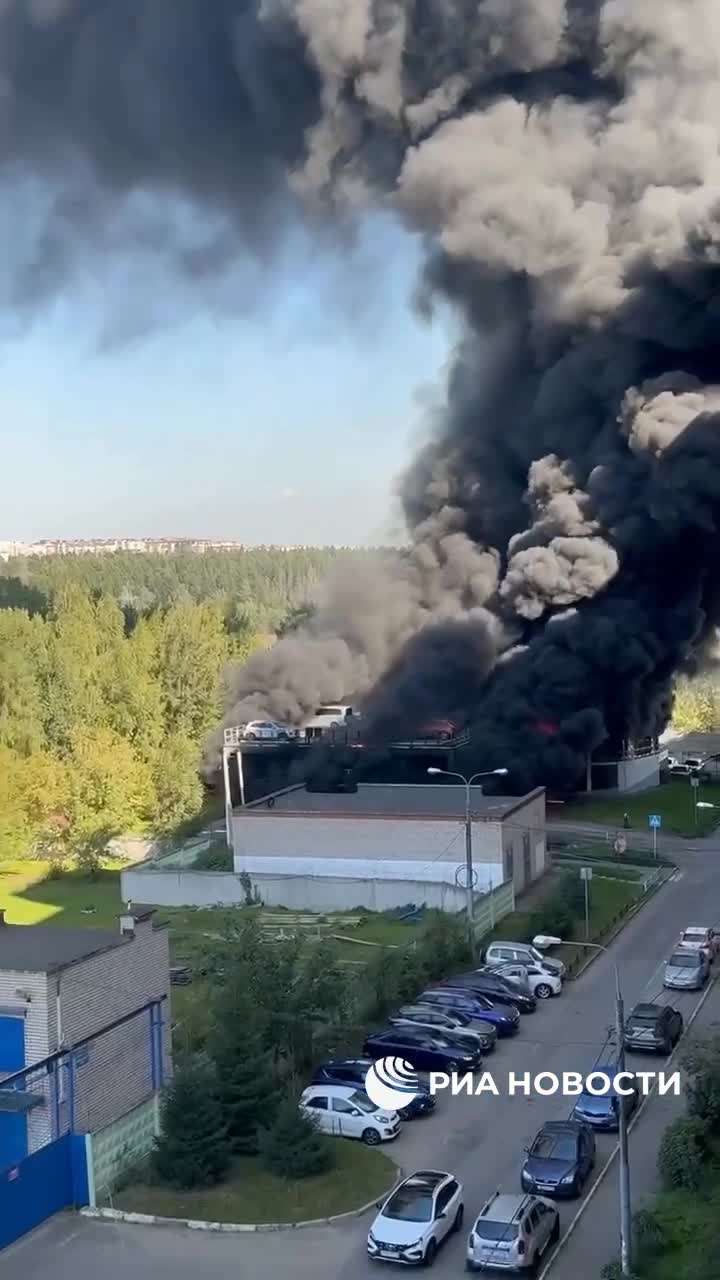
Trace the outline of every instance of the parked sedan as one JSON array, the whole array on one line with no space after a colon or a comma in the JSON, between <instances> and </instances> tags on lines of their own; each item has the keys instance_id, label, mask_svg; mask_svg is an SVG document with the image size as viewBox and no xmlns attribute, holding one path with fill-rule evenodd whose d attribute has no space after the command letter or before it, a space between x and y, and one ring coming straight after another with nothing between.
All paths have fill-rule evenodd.
<instances>
[{"instance_id":1,"label":"parked sedan","mask_svg":"<svg viewBox=\"0 0 720 1280\"><path fill-rule=\"evenodd\" d=\"M637 1106L639 1099L639 1092L633 1081L627 1081L623 1087L633 1091L628 1094L617 1094L612 1085L612 1081L617 1072L617 1064L612 1064L605 1067L594 1068L593 1075L605 1074L609 1087L608 1092L601 1094L582 1093L574 1108L573 1117L596 1130L617 1131L619 1126L620 1107L624 1104L627 1116L631 1114Z\"/></svg>"},{"instance_id":2,"label":"parked sedan","mask_svg":"<svg viewBox=\"0 0 720 1280\"><path fill-rule=\"evenodd\" d=\"M394 1056L400 1057L410 1062L415 1069L442 1072L478 1070L483 1061L478 1050L471 1050L436 1034L419 1029L397 1028L369 1035L365 1041L363 1053L377 1059Z\"/></svg>"},{"instance_id":3,"label":"parked sedan","mask_svg":"<svg viewBox=\"0 0 720 1280\"><path fill-rule=\"evenodd\" d=\"M367 1073L373 1064L373 1059L367 1058L333 1060L325 1063L315 1070L311 1083L315 1085L325 1083L347 1085L364 1091ZM396 1108L400 1119L404 1121L431 1113L435 1107L435 1097L430 1094L429 1087L424 1081L418 1080L418 1094L407 1105Z\"/></svg>"},{"instance_id":4,"label":"parked sedan","mask_svg":"<svg viewBox=\"0 0 720 1280\"><path fill-rule=\"evenodd\" d=\"M520 1016L517 1007L511 1004L489 999L465 988L455 989L437 987L427 990L418 997L418 1002L453 1011L458 1011L478 1021L487 1022L495 1027L499 1037L514 1035L519 1029Z\"/></svg>"},{"instance_id":5,"label":"parked sedan","mask_svg":"<svg viewBox=\"0 0 720 1280\"><path fill-rule=\"evenodd\" d=\"M709 977L709 962L704 952L698 950L682 949L678 948L666 962L663 980L664 987L669 989L686 990L701 989Z\"/></svg>"},{"instance_id":6,"label":"parked sedan","mask_svg":"<svg viewBox=\"0 0 720 1280\"><path fill-rule=\"evenodd\" d=\"M668 1005L661 1005L653 1003L640 1003L634 1007L626 1022L624 1032L624 1045L627 1050L638 1051L645 1051L668 1055L681 1036L683 1029L683 1018L680 1012Z\"/></svg>"},{"instance_id":7,"label":"parked sedan","mask_svg":"<svg viewBox=\"0 0 720 1280\"><path fill-rule=\"evenodd\" d=\"M518 985L524 991L528 991L538 999L546 999L562 994L562 981L560 977L545 970L533 963L521 964L503 962L492 966L499 975Z\"/></svg>"},{"instance_id":8,"label":"parked sedan","mask_svg":"<svg viewBox=\"0 0 720 1280\"><path fill-rule=\"evenodd\" d=\"M712 928L705 926L688 926L683 932L676 946L683 949L702 950L711 964L720 951L720 936Z\"/></svg>"},{"instance_id":9,"label":"parked sedan","mask_svg":"<svg viewBox=\"0 0 720 1280\"><path fill-rule=\"evenodd\" d=\"M486 1022L474 1021L471 1017L456 1010L445 1011L428 1004L418 1003L411 1005L403 1005L390 1021L394 1024L409 1023L442 1033L450 1031L460 1035L465 1033L475 1038L482 1054L490 1052L496 1047L497 1031L492 1025Z\"/></svg>"},{"instance_id":10,"label":"parked sedan","mask_svg":"<svg viewBox=\"0 0 720 1280\"><path fill-rule=\"evenodd\" d=\"M521 1172L521 1184L524 1191L560 1198L573 1198L581 1194L584 1185L593 1167L595 1159L595 1140L592 1131L586 1124L573 1120L545 1123L529 1148Z\"/></svg>"},{"instance_id":11,"label":"parked sedan","mask_svg":"<svg viewBox=\"0 0 720 1280\"><path fill-rule=\"evenodd\" d=\"M537 1002L532 994L520 991L512 981L499 975L495 970L486 965L470 972L456 975L438 985L456 987L467 987L494 1000L499 999L514 1003L521 1013L530 1013L535 1011Z\"/></svg>"}]
</instances>

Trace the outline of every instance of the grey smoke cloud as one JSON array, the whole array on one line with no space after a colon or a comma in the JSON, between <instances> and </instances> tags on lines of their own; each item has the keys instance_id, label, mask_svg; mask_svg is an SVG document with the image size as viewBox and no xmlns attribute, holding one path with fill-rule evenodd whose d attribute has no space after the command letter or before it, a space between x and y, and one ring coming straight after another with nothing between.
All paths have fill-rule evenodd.
<instances>
[{"instance_id":1,"label":"grey smoke cloud","mask_svg":"<svg viewBox=\"0 0 720 1280\"><path fill-rule=\"evenodd\" d=\"M451 304L462 326L435 435L410 466L400 485L411 547L366 577L328 583L314 624L230 675L228 718L261 711L297 721L319 701L353 694L365 700L369 730L379 741L432 715L453 713L473 724L473 760L512 766L514 783L573 781L590 746L657 732L668 715L673 672L698 660L720 621L716 372L720 320L720 9L713 0L285 0L3 0L0 9L0 186L33 182L46 196L46 216L11 264L13 305L36 304L66 286L91 253L118 260L134 243L159 243L181 273L203 283L244 252L269 257L297 217L306 216L321 235L377 206L391 212L428 246L420 303L428 311L438 295ZM163 204L190 208L206 237L192 247L177 220L159 238L156 217Z\"/></svg>"}]
</instances>

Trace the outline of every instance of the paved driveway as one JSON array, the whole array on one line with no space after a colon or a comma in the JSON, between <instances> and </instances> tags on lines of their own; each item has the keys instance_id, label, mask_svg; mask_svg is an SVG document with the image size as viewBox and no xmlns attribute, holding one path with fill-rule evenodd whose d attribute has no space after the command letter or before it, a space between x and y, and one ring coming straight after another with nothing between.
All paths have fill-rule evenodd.
<instances>
[{"instance_id":1,"label":"paved driveway","mask_svg":"<svg viewBox=\"0 0 720 1280\"><path fill-rule=\"evenodd\" d=\"M682 926L690 922L715 924L720 916L715 862L718 855L704 854L687 860L680 875L657 895L579 981L568 984L562 996L522 1019L520 1035L510 1042L502 1042L488 1063L504 1096L440 1098L435 1116L406 1125L392 1152L406 1169L421 1167L449 1168L465 1183L468 1218L497 1187L516 1189L522 1152L544 1120L569 1114L568 1099L509 1097L501 1085L508 1072L588 1070L596 1063L613 1020L614 985L613 963L619 964L627 1008L660 992L662 965ZM380 1274L363 1252L369 1216L330 1228L232 1236L188 1232L181 1229L140 1228L68 1217L57 1220L2 1255L3 1280L44 1280L48 1274L70 1280L127 1280L128 1274L142 1274L144 1280L214 1280L231 1275L238 1280L276 1280L286 1274L298 1280L363 1280ZM442 1251L433 1270L438 1280L458 1274L463 1266L464 1235ZM612 1137L598 1137L598 1169L614 1147ZM676 1000L688 1017L698 997L687 993ZM563 1230L577 1213L576 1203L561 1207ZM655 1099L652 1107L671 1114L672 1099Z\"/></svg>"}]
</instances>

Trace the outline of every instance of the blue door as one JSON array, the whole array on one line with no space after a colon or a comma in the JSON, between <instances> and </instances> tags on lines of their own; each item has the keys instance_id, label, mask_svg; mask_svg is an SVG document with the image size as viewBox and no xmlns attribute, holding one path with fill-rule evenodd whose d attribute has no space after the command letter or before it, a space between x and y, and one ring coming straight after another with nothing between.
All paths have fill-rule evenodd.
<instances>
[{"instance_id":1,"label":"blue door","mask_svg":"<svg viewBox=\"0 0 720 1280\"><path fill-rule=\"evenodd\" d=\"M0 1089L2 1085L2 1077L21 1070L25 1065L25 1021L23 1017L9 1016L0 1016ZM27 1155L27 1125L25 1112L0 1111L0 1169L19 1162Z\"/></svg>"}]
</instances>

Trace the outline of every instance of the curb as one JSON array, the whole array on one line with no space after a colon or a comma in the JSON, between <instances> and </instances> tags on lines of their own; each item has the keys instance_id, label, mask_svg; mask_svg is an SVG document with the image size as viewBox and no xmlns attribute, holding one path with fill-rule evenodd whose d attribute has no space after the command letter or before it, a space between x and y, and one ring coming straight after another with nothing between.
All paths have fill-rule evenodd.
<instances>
[{"instance_id":1,"label":"curb","mask_svg":"<svg viewBox=\"0 0 720 1280\"><path fill-rule=\"evenodd\" d=\"M609 1171L619 1152L619 1141L614 1147L605 1164L600 1171L587 1196L581 1204L563 1236L538 1275L537 1280L545 1280L563 1249L579 1224L580 1220ZM665 1063L665 1068L669 1068L685 1041L688 1032L716 985L717 977L713 977L708 983L706 988L684 1027L683 1034ZM655 1081L650 1091L641 1101L628 1125L628 1135L632 1132L650 1100L655 1095L656 1087Z\"/></svg>"},{"instance_id":2,"label":"curb","mask_svg":"<svg viewBox=\"0 0 720 1280\"><path fill-rule=\"evenodd\" d=\"M620 919L600 945L606 948L616 939L630 921L640 912L653 896L671 880L676 868L673 868L670 874L666 876L659 874L657 878ZM570 976L570 981L575 981L586 972L589 967L603 954L602 950L593 950L575 973Z\"/></svg>"},{"instance_id":3,"label":"curb","mask_svg":"<svg viewBox=\"0 0 720 1280\"><path fill-rule=\"evenodd\" d=\"M383 1199L395 1189L405 1176L404 1170L398 1166L395 1181L379 1195L360 1207L337 1215L296 1222L264 1223L227 1223L149 1215L136 1212L100 1207L83 1207L78 1211L84 1217L145 1226L183 1227L190 1230L233 1234L278 1232L330 1225L360 1216L377 1207L378 1200Z\"/></svg>"}]
</instances>

